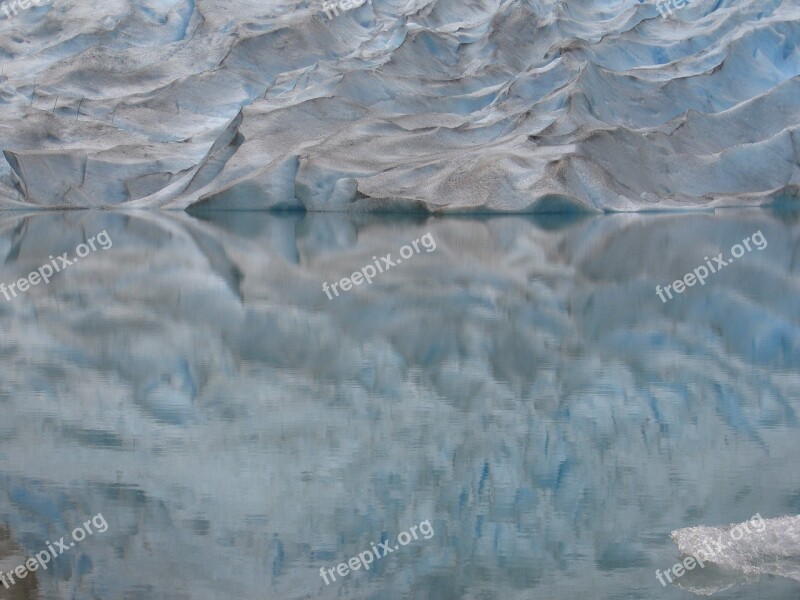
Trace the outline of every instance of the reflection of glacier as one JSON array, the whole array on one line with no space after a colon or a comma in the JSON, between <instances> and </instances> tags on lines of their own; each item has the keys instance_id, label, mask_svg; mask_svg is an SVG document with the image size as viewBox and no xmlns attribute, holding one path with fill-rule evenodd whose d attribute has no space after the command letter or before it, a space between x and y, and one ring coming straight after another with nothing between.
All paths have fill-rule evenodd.
<instances>
[{"instance_id":1,"label":"reflection of glacier","mask_svg":"<svg viewBox=\"0 0 800 600\"><path fill-rule=\"evenodd\" d=\"M800 228L795 218L766 212L636 218L619 216L583 219L391 220L318 215L302 217L228 213L209 220L189 215L67 213L4 217L0 222L0 281L12 281L40 265L43 256L70 249L105 228L115 243L13 302L0 302L2 371L0 397L0 520L29 553L100 511L110 528L38 578L44 598L391 598L532 598L609 598L652 597L661 590L652 573L675 558L667 532L697 522L733 522L758 512L767 517L797 512L797 412L800 358ZM326 588L317 572L363 550L369 542L430 518L437 536L393 555L375 569ZM760 228L770 245L715 275L714 281L664 305L653 288L690 270L703 256L723 250ZM331 302L320 287L429 231L436 237L437 251L417 257ZM796 598L796 589L766 587L765 598Z\"/></svg>"},{"instance_id":2,"label":"reflection of glacier","mask_svg":"<svg viewBox=\"0 0 800 600\"><path fill-rule=\"evenodd\" d=\"M631 210L658 206L759 204L800 193L800 102L800 4L795 0L696 0L667 20L660 17L654 0L374 0L328 21L318 0L119 0L100 2L61 0L0 22L0 129L5 160L0 168L0 206L128 206L303 207L315 210L411 208L548 212L567 208Z\"/></svg>"},{"instance_id":3,"label":"reflection of glacier","mask_svg":"<svg viewBox=\"0 0 800 600\"><path fill-rule=\"evenodd\" d=\"M743 523L750 526L745 530L743 524L713 527L701 526L691 527L672 532L671 536L683 555L703 557L703 551L708 556L707 563L720 568L698 573L686 572L689 577L679 582L683 587L698 594L710 595L742 582L750 582L763 575L776 575L800 581L800 515L764 520L756 519Z\"/></svg>"}]
</instances>

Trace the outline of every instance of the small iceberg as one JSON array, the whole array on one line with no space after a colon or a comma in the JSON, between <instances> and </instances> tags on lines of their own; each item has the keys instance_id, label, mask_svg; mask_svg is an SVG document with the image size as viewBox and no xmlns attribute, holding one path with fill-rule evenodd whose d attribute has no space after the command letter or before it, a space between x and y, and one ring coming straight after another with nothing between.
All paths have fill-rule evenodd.
<instances>
[{"instance_id":1,"label":"small iceberg","mask_svg":"<svg viewBox=\"0 0 800 600\"><path fill-rule=\"evenodd\" d=\"M764 575L780 576L800 581L800 515L763 520L759 514L755 517L742 523L716 527L700 526L685 528L671 532L671 537L682 555L695 557L706 564L704 568L686 572L685 576L675 582L680 587L696 594L709 596L737 585L754 582Z\"/></svg>"}]
</instances>

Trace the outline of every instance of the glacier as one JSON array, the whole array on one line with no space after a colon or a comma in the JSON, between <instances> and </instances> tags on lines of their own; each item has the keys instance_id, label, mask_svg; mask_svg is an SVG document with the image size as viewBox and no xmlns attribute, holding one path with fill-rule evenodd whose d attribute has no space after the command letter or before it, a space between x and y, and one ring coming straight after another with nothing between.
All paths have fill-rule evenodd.
<instances>
[{"instance_id":1,"label":"glacier","mask_svg":"<svg viewBox=\"0 0 800 600\"><path fill-rule=\"evenodd\" d=\"M329 19L318 2L303 0L110 0L100 3L54 0L0 21L0 208L158 208L253 209L358 212L566 212L633 211L782 204L799 197L800 4L795 0L696 0L663 19L654 0L372 0Z\"/></svg>"}]
</instances>

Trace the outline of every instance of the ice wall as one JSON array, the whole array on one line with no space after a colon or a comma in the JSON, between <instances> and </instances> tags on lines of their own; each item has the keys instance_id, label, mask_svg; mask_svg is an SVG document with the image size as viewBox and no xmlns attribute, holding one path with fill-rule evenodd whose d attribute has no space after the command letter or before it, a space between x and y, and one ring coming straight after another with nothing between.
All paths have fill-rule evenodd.
<instances>
[{"instance_id":1,"label":"ice wall","mask_svg":"<svg viewBox=\"0 0 800 600\"><path fill-rule=\"evenodd\" d=\"M0 207L120 206L184 208L197 203L216 208L303 208L316 211L383 210L551 212L765 204L798 195L798 154L800 5L794 0L694 0L664 19L654 2L594 0L374 0L329 19L320 3L302 0L206 0L85 2L56 0L0 21L0 146L6 159L0 170Z\"/></svg>"}]
</instances>

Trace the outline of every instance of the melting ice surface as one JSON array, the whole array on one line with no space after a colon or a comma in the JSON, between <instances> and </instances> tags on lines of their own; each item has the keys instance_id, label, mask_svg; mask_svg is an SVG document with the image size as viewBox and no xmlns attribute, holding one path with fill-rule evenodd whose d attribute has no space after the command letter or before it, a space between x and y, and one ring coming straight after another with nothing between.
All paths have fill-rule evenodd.
<instances>
[{"instance_id":1,"label":"melting ice surface","mask_svg":"<svg viewBox=\"0 0 800 600\"><path fill-rule=\"evenodd\" d=\"M665 20L653 0L375 0L328 19L319 0L55 0L0 22L0 207L75 206L301 208L325 210L407 208L454 211L634 210L670 206L737 206L769 203L785 195L800 196L800 47L800 4L795 0L693 0Z\"/></svg>"},{"instance_id":2,"label":"melting ice surface","mask_svg":"<svg viewBox=\"0 0 800 600\"><path fill-rule=\"evenodd\" d=\"M672 537L681 552L685 555L700 558L707 557L707 563L719 568L703 572L686 571L688 576L679 582L683 587L699 594L708 595L742 582L752 581L763 575L777 575L800 581L800 515L766 520L754 517L742 524L713 527L701 526L686 528L671 533Z\"/></svg>"},{"instance_id":3,"label":"melting ice surface","mask_svg":"<svg viewBox=\"0 0 800 600\"><path fill-rule=\"evenodd\" d=\"M109 531L89 538L36 576L29 598L253 599L693 598L689 579L663 589L653 574L681 558L669 534L684 527L742 522L758 512L766 519L800 514L798 403L800 399L800 215L763 210L686 215L381 219L367 216L78 212L0 215L0 281L8 284L105 229L114 243L9 302L0 297L0 541L0 565L16 564L101 511ZM765 550L757 545L746 550L748 567L783 576L698 585L722 598L796 600L799 582L769 564L776 551L796 551L784 527ZM654 291L760 229L768 243L666 304ZM321 288L430 231L438 246L330 301ZM436 533L326 587L318 574L428 518Z\"/></svg>"}]
</instances>

